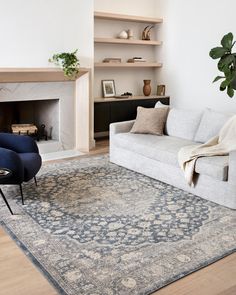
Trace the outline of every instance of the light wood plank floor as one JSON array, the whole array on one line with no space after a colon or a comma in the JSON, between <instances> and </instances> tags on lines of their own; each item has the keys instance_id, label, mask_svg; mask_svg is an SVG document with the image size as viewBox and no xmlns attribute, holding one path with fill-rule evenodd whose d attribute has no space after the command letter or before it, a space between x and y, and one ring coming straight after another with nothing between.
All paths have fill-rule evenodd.
<instances>
[{"instance_id":1,"label":"light wood plank floor","mask_svg":"<svg viewBox=\"0 0 236 295\"><path fill-rule=\"evenodd\" d=\"M28 259L5 232L0 227L0 295L56 295L57 293L44 277ZM235 253L227 257L174 283L154 293L156 295L236 295L236 253ZM98 154L108 152L108 141L101 141L97 143L96 149L90 152L90 154Z\"/></svg>"}]
</instances>

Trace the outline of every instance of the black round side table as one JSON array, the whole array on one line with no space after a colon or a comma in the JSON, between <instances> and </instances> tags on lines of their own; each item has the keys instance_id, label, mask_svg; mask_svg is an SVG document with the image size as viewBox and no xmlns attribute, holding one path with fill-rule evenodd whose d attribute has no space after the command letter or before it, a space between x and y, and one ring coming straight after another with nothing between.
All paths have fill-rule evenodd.
<instances>
[{"instance_id":1,"label":"black round side table","mask_svg":"<svg viewBox=\"0 0 236 295\"><path fill-rule=\"evenodd\" d=\"M10 170L6 168L0 168L0 181L4 179L6 179L10 177L11 177L12 174L11 170ZM13 213L9 204L7 201L3 192L0 187L0 194L2 197L9 210L12 215L13 215Z\"/></svg>"}]
</instances>

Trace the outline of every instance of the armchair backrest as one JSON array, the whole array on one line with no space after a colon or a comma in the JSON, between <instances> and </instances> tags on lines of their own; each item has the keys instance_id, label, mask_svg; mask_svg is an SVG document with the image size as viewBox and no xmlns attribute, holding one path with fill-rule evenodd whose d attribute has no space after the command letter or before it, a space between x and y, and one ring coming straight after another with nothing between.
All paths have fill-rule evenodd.
<instances>
[{"instance_id":1,"label":"armchair backrest","mask_svg":"<svg viewBox=\"0 0 236 295\"><path fill-rule=\"evenodd\" d=\"M9 149L16 152L17 153L39 153L38 147L34 139L29 136L15 135L16 134L6 133L0 133L0 147L2 148Z\"/></svg>"}]
</instances>

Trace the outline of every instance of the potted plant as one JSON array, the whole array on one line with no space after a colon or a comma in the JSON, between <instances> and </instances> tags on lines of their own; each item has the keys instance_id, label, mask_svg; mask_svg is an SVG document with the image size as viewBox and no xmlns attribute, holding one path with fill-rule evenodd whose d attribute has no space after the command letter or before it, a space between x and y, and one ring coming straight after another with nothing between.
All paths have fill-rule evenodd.
<instances>
[{"instance_id":1,"label":"potted plant","mask_svg":"<svg viewBox=\"0 0 236 295\"><path fill-rule=\"evenodd\" d=\"M77 48L74 52L70 53L65 53L67 52L56 54L54 54L49 60L49 61L62 68L64 75L70 79L74 78L78 75L79 71L79 61L76 55L78 50Z\"/></svg>"},{"instance_id":2,"label":"potted plant","mask_svg":"<svg viewBox=\"0 0 236 295\"><path fill-rule=\"evenodd\" d=\"M216 77L213 82L223 79L223 80L220 85L220 90L223 91L227 89L227 93L229 97L233 97L234 95L234 90L236 90L236 53L232 51L236 41L233 41L234 37L232 33L228 33L222 38L221 42L221 46L213 48L209 53L211 58L215 59L219 59L218 66L218 70L224 74L221 75Z\"/></svg>"}]
</instances>

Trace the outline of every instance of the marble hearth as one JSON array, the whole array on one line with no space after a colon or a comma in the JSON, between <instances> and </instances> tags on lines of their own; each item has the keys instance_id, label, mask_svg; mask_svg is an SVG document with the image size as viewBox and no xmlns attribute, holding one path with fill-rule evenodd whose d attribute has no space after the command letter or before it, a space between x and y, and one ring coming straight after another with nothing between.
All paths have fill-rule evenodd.
<instances>
[{"instance_id":1,"label":"marble hearth","mask_svg":"<svg viewBox=\"0 0 236 295\"><path fill-rule=\"evenodd\" d=\"M32 117L38 123L44 123L48 128L52 128L52 140L39 143L40 152L44 154L52 152L75 150L88 151L93 144L93 139L91 136L90 119L91 103L90 98L89 69L82 69L77 80L71 81L66 80L61 71L56 69L0 69L0 122L5 120L3 116L10 116L3 110L7 109L6 106L15 105L22 119L28 122ZM22 121L19 123L31 123ZM21 107L25 102L25 107Z\"/></svg>"}]
</instances>

